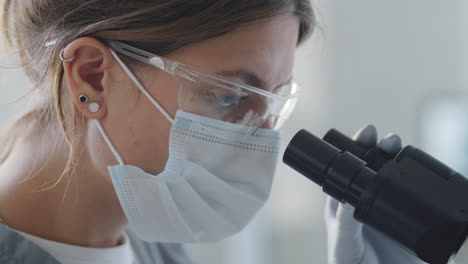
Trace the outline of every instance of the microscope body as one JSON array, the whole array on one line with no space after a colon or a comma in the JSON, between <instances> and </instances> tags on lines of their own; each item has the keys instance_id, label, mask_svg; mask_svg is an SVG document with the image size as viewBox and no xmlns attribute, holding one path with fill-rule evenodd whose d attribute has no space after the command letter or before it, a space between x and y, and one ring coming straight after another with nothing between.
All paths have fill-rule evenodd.
<instances>
[{"instance_id":1,"label":"microscope body","mask_svg":"<svg viewBox=\"0 0 468 264\"><path fill-rule=\"evenodd\" d=\"M369 225L410 249L420 258L430 263L447 263L452 256L458 251L468 235L468 181L462 176L450 170L438 167L434 168L423 166L426 164L420 158L432 158L418 149L408 146L394 160L389 162L380 169L375 176L376 179L367 186L360 203L356 208L354 217L359 221Z\"/></svg>"},{"instance_id":2,"label":"microscope body","mask_svg":"<svg viewBox=\"0 0 468 264\"><path fill-rule=\"evenodd\" d=\"M462 176L424 152L411 146L407 146L395 157L391 158L376 148L366 149L335 130L331 130L322 141L303 129L292 140L284 156L283 161L322 187L324 192L342 202L348 203L355 207L355 219L374 228L400 244L424 261L433 264L445 264L456 254L468 236L468 180Z\"/></svg>"}]
</instances>

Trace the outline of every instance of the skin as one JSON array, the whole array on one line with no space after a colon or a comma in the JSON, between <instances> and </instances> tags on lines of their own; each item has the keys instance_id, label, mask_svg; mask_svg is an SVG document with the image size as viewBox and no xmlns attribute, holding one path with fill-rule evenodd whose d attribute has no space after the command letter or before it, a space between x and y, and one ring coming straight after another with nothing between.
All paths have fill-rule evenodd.
<instances>
[{"instance_id":1,"label":"skin","mask_svg":"<svg viewBox=\"0 0 468 264\"><path fill-rule=\"evenodd\" d=\"M33 122L26 127L15 145L10 157L0 167L0 217L12 228L51 240L74 245L102 248L117 246L127 225L127 221L114 190L106 167L118 164L99 133L94 122L88 120L98 119L125 162L139 167L155 176L162 171L168 157L168 141L171 124L148 100L136 87L114 58L107 47L93 38L83 37L71 42L65 50L64 58L76 57L72 63L63 63L70 102L88 121L83 131L84 143L76 146L80 154L75 171L48 190L38 191L40 186L50 186L60 177L68 156L68 148L58 129L51 125ZM166 56L172 59L198 68L207 73L214 73L245 69L254 73L265 82L261 89L270 90L291 78L298 35L298 20L291 15L283 15L270 20L243 26L222 36L184 47ZM148 66L142 67L131 67L136 75L155 100L159 102L173 118L179 106L177 83L172 76ZM101 109L96 113L90 113L87 104L80 103L78 97L83 94L87 96L90 102L97 102ZM35 176L29 177L31 172L38 172Z\"/></svg>"}]
</instances>

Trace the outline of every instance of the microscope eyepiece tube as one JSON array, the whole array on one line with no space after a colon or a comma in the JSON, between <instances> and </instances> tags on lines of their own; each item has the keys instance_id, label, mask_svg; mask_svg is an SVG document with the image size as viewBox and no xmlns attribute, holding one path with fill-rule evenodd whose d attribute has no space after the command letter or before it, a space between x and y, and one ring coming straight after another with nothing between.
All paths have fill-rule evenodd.
<instances>
[{"instance_id":1,"label":"microscope eyepiece tube","mask_svg":"<svg viewBox=\"0 0 468 264\"><path fill-rule=\"evenodd\" d=\"M297 171L323 188L324 192L340 201L349 203L356 206L358 202L362 192L370 181L369 179L375 175L375 172L365 166L365 162L348 152L343 152L332 145L318 138L305 130L302 130L297 133L288 146L282 161Z\"/></svg>"},{"instance_id":2,"label":"microscope eyepiece tube","mask_svg":"<svg viewBox=\"0 0 468 264\"><path fill-rule=\"evenodd\" d=\"M329 164L339 155L341 151L330 144L324 141L305 130L300 130L291 141L283 157L283 162L285 163L317 184L322 186L324 181L325 176L324 174Z\"/></svg>"}]
</instances>

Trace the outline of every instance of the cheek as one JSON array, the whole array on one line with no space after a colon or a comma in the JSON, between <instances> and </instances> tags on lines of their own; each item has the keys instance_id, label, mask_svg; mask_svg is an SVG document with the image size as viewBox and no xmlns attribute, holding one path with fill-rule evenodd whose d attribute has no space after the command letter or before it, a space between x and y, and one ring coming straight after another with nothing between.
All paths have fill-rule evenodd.
<instances>
[{"instance_id":1,"label":"cheek","mask_svg":"<svg viewBox=\"0 0 468 264\"><path fill-rule=\"evenodd\" d=\"M140 108L141 112L135 118L130 126L129 125L127 143L123 147L125 150L124 160L129 164L137 166L149 173L154 174L160 173L164 168L168 155L168 147L169 135L171 126L168 120L164 117L152 106L147 108Z\"/></svg>"},{"instance_id":2,"label":"cheek","mask_svg":"<svg viewBox=\"0 0 468 264\"><path fill-rule=\"evenodd\" d=\"M117 76L126 76L109 84L112 89L107 95L106 102L106 114L100 121L106 133L123 160L125 164L136 166L151 174L159 174L164 168L168 155L169 136L171 124L166 118L124 73ZM145 89L157 103L159 103L173 118L178 108L178 82L169 74L150 71L137 76ZM119 164L103 139L94 123L90 122L87 135L88 149L94 165L103 174L108 175L106 167Z\"/></svg>"},{"instance_id":3,"label":"cheek","mask_svg":"<svg viewBox=\"0 0 468 264\"><path fill-rule=\"evenodd\" d=\"M128 98L129 103L123 104L119 110L119 116L113 116L113 136L116 142L115 146L124 160L126 164L137 166L149 173L154 174L158 174L163 170L167 160L168 154L169 136L171 127L171 123L166 118L137 87L134 87L134 95ZM141 80L143 85L155 101L159 103L169 114L173 118L178 108L178 86L176 81L170 76L163 75L153 80Z\"/></svg>"}]
</instances>

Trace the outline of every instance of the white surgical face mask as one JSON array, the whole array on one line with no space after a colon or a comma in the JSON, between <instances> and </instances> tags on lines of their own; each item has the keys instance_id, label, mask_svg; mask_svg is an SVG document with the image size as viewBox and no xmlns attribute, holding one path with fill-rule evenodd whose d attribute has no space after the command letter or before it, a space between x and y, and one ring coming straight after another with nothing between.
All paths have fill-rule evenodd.
<instances>
[{"instance_id":1,"label":"white surgical face mask","mask_svg":"<svg viewBox=\"0 0 468 264\"><path fill-rule=\"evenodd\" d=\"M173 123L169 141L169 158L164 170L159 175L152 175L135 166L125 164L107 136L99 121L95 121L102 135L119 162L119 165L109 167L109 172L121 205L128 219L130 229L142 239L148 241L194 243L199 242L213 242L223 239L240 231L248 224L265 203L269 196L278 158L279 138L278 132L268 129L258 129L254 134L248 127L207 118L179 110L174 120L165 111L147 92L116 54L111 52L138 87L159 110Z\"/></svg>"}]
</instances>

